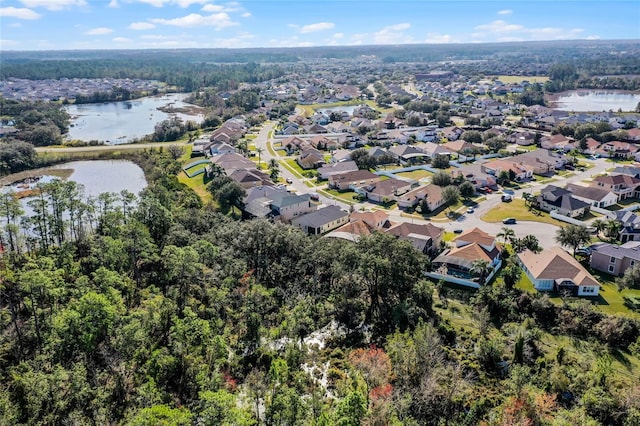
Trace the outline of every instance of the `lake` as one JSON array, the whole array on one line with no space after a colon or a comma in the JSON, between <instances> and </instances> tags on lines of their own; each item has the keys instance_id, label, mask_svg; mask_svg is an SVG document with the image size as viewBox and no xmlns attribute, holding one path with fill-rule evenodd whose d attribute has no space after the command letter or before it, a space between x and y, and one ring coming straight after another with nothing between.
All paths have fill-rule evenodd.
<instances>
[{"instance_id":1,"label":"lake","mask_svg":"<svg viewBox=\"0 0 640 426\"><path fill-rule=\"evenodd\" d=\"M176 108L193 107L183 101L189 95L184 93L177 93L160 96L148 97L127 101L90 104L68 105L64 107L72 118L68 136L69 139L86 141L95 140L117 144L129 142L136 138L141 138L154 132L154 128L157 123L170 118L170 114L156 109L171 104ZM191 114L175 113L184 121L190 120L200 122L203 118L203 114Z\"/></svg>"},{"instance_id":2,"label":"lake","mask_svg":"<svg viewBox=\"0 0 640 426\"><path fill-rule=\"evenodd\" d=\"M334 112L343 111L347 112L349 115L353 115L354 110L360 107L362 105L351 105L349 106L341 106L327 107L319 108L315 110L316 112L326 114L330 114L330 112Z\"/></svg>"},{"instance_id":3,"label":"lake","mask_svg":"<svg viewBox=\"0 0 640 426\"><path fill-rule=\"evenodd\" d=\"M66 173L55 173L65 175L66 179L75 181L85 187L85 196L97 196L101 193L106 192L118 193L123 190L127 190L137 195L141 191L148 185L142 169L136 164L130 161L122 160L97 160L95 161L78 161L61 164L51 167L18 174L29 181L23 181L4 187L18 192L27 190L33 187L39 182L49 182L56 178L51 170L64 171Z\"/></svg>"},{"instance_id":4,"label":"lake","mask_svg":"<svg viewBox=\"0 0 640 426\"><path fill-rule=\"evenodd\" d=\"M598 112L611 110L615 112L619 109L625 112L634 111L640 100L640 93L627 92L607 90L576 90L557 94L551 101L554 109L563 111L586 112Z\"/></svg>"}]
</instances>

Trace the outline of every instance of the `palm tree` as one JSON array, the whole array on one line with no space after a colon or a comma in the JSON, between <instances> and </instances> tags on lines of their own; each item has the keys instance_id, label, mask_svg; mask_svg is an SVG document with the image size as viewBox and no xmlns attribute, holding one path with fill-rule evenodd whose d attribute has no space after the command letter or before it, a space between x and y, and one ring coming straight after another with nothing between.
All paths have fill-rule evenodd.
<instances>
[{"instance_id":1,"label":"palm tree","mask_svg":"<svg viewBox=\"0 0 640 426\"><path fill-rule=\"evenodd\" d=\"M618 235L623 226L621 222L615 219L611 219L607 221L606 226L607 236L611 238L616 239L618 238Z\"/></svg>"},{"instance_id":2,"label":"palm tree","mask_svg":"<svg viewBox=\"0 0 640 426\"><path fill-rule=\"evenodd\" d=\"M257 147L256 150L258 154L258 169L261 169L261 155L264 151L265 150L261 147Z\"/></svg>"},{"instance_id":3,"label":"palm tree","mask_svg":"<svg viewBox=\"0 0 640 426\"><path fill-rule=\"evenodd\" d=\"M498 238L503 238L503 240L506 244L507 241L512 242L515 238L515 232L512 228L506 227L502 227L500 232L495 236Z\"/></svg>"},{"instance_id":4,"label":"palm tree","mask_svg":"<svg viewBox=\"0 0 640 426\"><path fill-rule=\"evenodd\" d=\"M572 247L573 251L573 255L575 258L575 253L577 248L581 245L590 241L590 236L585 226L570 224L566 226L559 229L556 233L555 239L557 243L563 246L567 246Z\"/></svg>"},{"instance_id":5,"label":"palm tree","mask_svg":"<svg viewBox=\"0 0 640 426\"><path fill-rule=\"evenodd\" d=\"M477 259L479 260L474 260L471 266L470 271L472 274L478 276L478 280L480 285L485 284L485 280L487 276L491 273L492 268L490 263L486 260L482 259Z\"/></svg>"},{"instance_id":6,"label":"palm tree","mask_svg":"<svg viewBox=\"0 0 640 426\"><path fill-rule=\"evenodd\" d=\"M602 219L597 219L592 222L592 226L596 229L596 232L600 233L607 229L607 221Z\"/></svg>"}]
</instances>

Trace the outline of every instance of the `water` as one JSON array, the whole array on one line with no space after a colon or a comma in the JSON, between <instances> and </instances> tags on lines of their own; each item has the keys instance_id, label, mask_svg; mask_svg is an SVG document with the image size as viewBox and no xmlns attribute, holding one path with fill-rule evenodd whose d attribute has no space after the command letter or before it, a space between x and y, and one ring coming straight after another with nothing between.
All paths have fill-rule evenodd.
<instances>
[{"instance_id":1,"label":"water","mask_svg":"<svg viewBox=\"0 0 640 426\"><path fill-rule=\"evenodd\" d=\"M620 109L625 112L634 111L640 100L640 93L598 90L579 90L577 91L571 91L559 94L557 99L553 101L554 109L564 111L587 112L598 112L611 110L615 112Z\"/></svg>"},{"instance_id":2,"label":"water","mask_svg":"<svg viewBox=\"0 0 640 426\"><path fill-rule=\"evenodd\" d=\"M81 161L71 162L55 166L54 168L63 169L73 169L73 174L68 178L84 186L86 196L96 196L101 193L108 192L118 193L123 190L127 190L137 195L141 191L147 186L143 170L136 164L130 161L122 160L99 160L95 161Z\"/></svg>"},{"instance_id":3,"label":"water","mask_svg":"<svg viewBox=\"0 0 640 426\"><path fill-rule=\"evenodd\" d=\"M350 106L337 106L324 108L320 108L316 109L316 112L321 113L329 114L332 112L344 111L348 113L349 115L353 115L354 110L360 107L360 105L354 105Z\"/></svg>"},{"instance_id":4,"label":"water","mask_svg":"<svg viewBox=\"0 0 640 426\"><path fill-rule=\"evenodd\" d=\"M182 101L189 95L180 93L152 97L148 97L127 101L91 104L69 105L64 107L72 118L68 136L69 139L88 141L95 140L117 144L129 142L136 138L141 138L154 132L154 128L157 123L170 118L169 114L156 109L172 103L175 108L190 106ZM177 113L176 115L184 121L189 120L199 122L203 119L203 114L194 115Z\"/></svg>"}]
</instances>

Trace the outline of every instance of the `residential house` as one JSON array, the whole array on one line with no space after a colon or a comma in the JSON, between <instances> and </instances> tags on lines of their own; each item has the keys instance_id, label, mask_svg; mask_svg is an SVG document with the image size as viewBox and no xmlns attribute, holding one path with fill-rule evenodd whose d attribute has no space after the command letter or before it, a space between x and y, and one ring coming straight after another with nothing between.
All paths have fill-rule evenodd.
<instances>
[{"instance_id":1,"label":"residential house","mask_svg":"<svg viewBox=\"0 0 640 426\"><path fill-rule=\"evenodd\" d=\"M486 147L482 146L478 146L464 140L458 139L458 140L445 143L440 146L451 152L455 152L459 154L466 155L471 155L485 151Z\"/></svg>"},{"instance_id":2,"label":"residential house","mask_svg":"<svg viewBox=\"0 0 640 426\"><path fill-rule=\"evenodd\" d=\"M422 224L417 224L406 222L401 222L384 231L394 236L401 240L406 240L412 243L413 246L422 253L432 256L439 252L444 230L430 223Z\"/></svg>"},{"instance_id":3,"label":"residential house","mask_svg":"<svg viewBox=\"0 0 640 426\"><path fill-rule=\"evenodd\" d=\"M328 238L338 238L353 242L357 242L361 237L370 235L374 232L375 228L370 225L366 222L362 220L350 220L350 221L325 235Z\"/></svg>"},{"instance_id":4,"label":"residential house","mask_svg":"<svg viewBox=\"0 0 640 426\"><path fill-rule=\"evenodd\" d=\"M212 143L209 138L209 136L205 136L197 139L193 142L191 157L195 156L206 155Z\"/></svg>"},{"instance_id":5,"label":"residential house","mask_svg":"<svg viewBox=\"0 0 640 426\"><path fill-rule=\"evenodd\" d=\"M310 134L323 134L328 132L327 128L319 124L315 123L304 127L305 133Z\"/></svg>"},{"instance_id":6,"label":"residential house","mask_svg":"<svg viewBox=\"0 0 640 426\"><path fill-rule=\"evenodd\" d=\"M443 137L447 139L449 141L454 141L458 139L464 132L464 130L456 126L452 126L454 127L448 127L442 128L442 133Z\"/></svg>"},{"instance_id":7,"label":"residential house","mask_svg":"<svg viewBox=\"0 0 640 426\"><path fill-rule=\"evenodd\" d=\"M329 160L333 163L336 163L346 161L350 161L351 159L351 152L353 151L346 149L339 149L332 152L331 160Z\"/></svg>"},{"instance_id":8,"label":"residential house","mask_svg":"<svg viewBox=\"0 0 640 426\"><path fill-rule=\"evenodd\" d=\"M210 160L212 163L217 165L224 170L227 174L231 173L234 169L256 169L256 164L252 161L246 158L239 154L235 153L229 153L211 157Z\"/></svg>"},{"instance_id":9,"label":"residential house","mask_svg":"<svg viewBox=\"0 0 640 426\"><path fill-rule=\"evenodd\" d=\"M596 140L590 137L586 139L586 149L582 149L582 153L588 155L592 155L597 154L601 145L601 142Z\"/></svg>"},{"instance_id":10,"label":"residential house","mask_svg":"<svg viewBox=\"0 0 640 426\"><path fill-rule=\"evenodd\" d=\"M330 176L347 172L351 172L359 170L357 164L351 160L335 163L331 163L327 165L324 165L318 168L318 172L321 179L329 179Z\"/></svg>"},{"instance_id":11,"label":"residential house","mask_svg":"<svg viewBox=\"0 0 640 426\"><path fill-rule=\"evenodd\" d=\"M372 185L380 181L381 177L367 170L359 170L355 171L347 172L329 176L329 187L343 191L351 189L353 190L360 187Z\"/></svg>"},{"instance_id":12,"label":"residential house","mask_svg":"<svg viewBox=\"0 0 640 426\"><path fill-rule=\"evenodd\" d=\"M424 160L430 157L425 153L416 147L411 145L397 145L389 148L388 152L392 155L397 158L402 162L406 162Z\"/></svg>"},{"instance_id":13,"label":"residential house","mask_svg":"<svg viewBox=\"0 0 640 426\"><path fill-rule=\"evenodd\" d=\"M349 221L349 216L348 212L341 210L339 206L331 205L318 210L296 217L291 220L291 224L302 229L306 233L310 235L321 235L339 227Z\"/></svg>"},{"instance_id":14,"label":"residential house","mask_svg":"<svg viewBox=\"0 0 640 426\"><path fill-rule=\"evenodd\" d=\"M598 296L600 288L598 281L570 254L557 245L540 253L536 253L526 250L517 255L519 263L538 291L567 291L574 295L581 296Z\"/></svg>"},{"instance_id":15,"label":"residential house","mask_svg":"<svg viewBox=\"0 0 640 426\"><path fill-rule=\"evenodd\" d=\"M639 164L634 166L628 166L616 167L611 173L610 171L610 175L620 175L618 174L631 176L635 178L640 179L640 168Z\"/></svg>"},{"instance_id":16,"label":"residential house","mask_svg":"<svg viewBox=\"0 0 640 426\"><path fill-rule=\"evenodd\" d=\"M601 154L606 157L611 158L629 159L633 158L637 160L640 160L639 148L635 145L628 142L616 141L611 141L602 144L596 152Z\"/></svg>"},{"instance_id":17,"label":"residential house","mask_svg":"<svg viewBox=\"0 0 640 426\"><path fill-rule=\"evenodd\" d=\"M429 211L434 211L441 207L445 204L442 195L442 188L434 184L430 183L419 187L395 198L399 208L404 209L415 207L421 200L426 200Z\"/></svg>"},{"instance_id":18,"label":"residential house","mask_svg":"<svg viewBox=\"0 0 640 426\"><path fill-rule=\"evenodd\" d=\"M438 134L438 130L437 126L428 126L417 129L414 133L417 141L424 142L437 142L439 139Z\"/></svg>"},{"instance_id":19,"label":"residential house","mask_svg":"<svg viewBox=\"0 0 640 426\"><path fill-rule=\"evenodd\" d=\"M317 210L317 204L311 201L309 194L299 194L291 193L283 189L271 186L264 186L247 189L247 194L244 200L244 212L251 217L270 217L287 222L296 217Z\"/></svg>"},{"instance_id":20,"label":"residential house","mask_svg":"<svg viewBox=\"0 0 640 426\"><path fill-rule=\"evenodd\" d=\"M542 189L540 194L536 199L540 209L549 212L554 211L562 215L570 217L579 217L585 214L589 209L590 204L574 197L569 190L552 185L549 185Z\"/></svg>"},{"instance_id":21,"label":"residential house","mask_svg":"<svg viewBox=\"0 0 640 426\"><path fill-rule=\"evenodd\" d=\"M614 211L609 214L609 217L619 222L622 226L618 237L621 242L624 243L628 241L640 241L640 216L630 211L618 210L620 211Z\"/></svg>"},{"instance_id":22,"label":"residential house","mask_svg":"<svg viewBox=\"0 0 640 426\"><path fill-rule=\"evenodd\" d=\"M215 142L210 144L209 148L208 148L211 155L218 155L237 152L236 148L231 145L227 143L221 142Z\"/></svg>"},{"instance_id":23,"label":"residential house","mask_svg":"<svg viewBox=\"0 0 640 426\"><path fill-rule=\"evenodd\" d=\"M269 175L254 168L252 169L235 169L228 172L227 173L229 177L239 184L242 188L247 189L252 187L273 185L273 183L270 179Z\"/></svg>"},{"instance_id":24,"label":"residential house","mask_svg":"<svg viewBox=\"0 0 640 426\"><path fill-rule=\"evenodd\" d=\"M541 147L546 149L555 150L559 150L568 151L572 149L576 148L576 141L559 133L548 136L542 137L541 142Z\"/></svg>"},{"instance_id":25,"label":"residential house","mask_svg":"<svg viewBox=\"0 0 640 426\"><path fill-rule=\"evenodd\" d=\"M534 169L532 166L526 165L522 161L518 162L514 159L504 158L506 159L499 159L491 160L483 164L482 163L482 168L485 173L492 174L498 178L503 171L508 172L510 176L514 176L510 179L518 182L522 182L532 178Z\"/></svg>"},{"instance_id":26,"label":"residential house","mask_svg":"<svg viewBox=\"0 0 640 426\"><path fill-rule=\"evenodd\" d=\"M406 193L411 189L411 183L406 181L393 178L381 180L371 185L361 188L362 192L367 198L368 200L379 203L388 203L396 199L396 197Z\"/></svg>"},{"instance_id":27,"label":"residential house","mask_svg":"<svg viewBox=\"0 0 640 426\"><path fill-rule=\"evenodd\" d=\"M532 132L514 132L506 137L508 142L517 144L521 146L527 146L535 144L536 134Z\"/></svg>"},{"instance_id":28,"label":"residential house","mask_svg":"<svg viewBox=\"0 0 640 426\"><path fill-rule=\"evenodd\" d=\"M593 269L616 276L621 276L625 273L627 269L640 264L640 241L629 241L621 245L600 242L591 246L591 252L590 265Z\"/></svg>"},{"instance_id":29,"label":"residential house","mask_svg":"<svg viewBox=\"0 0 640 426\"><path fill-rule=\"evenodd\" d=\"M640 142L640 128L632 128L626 130L628 140L636 142Z\"/></svg>"},{"instance_id":30,"label":"residential house","mask_svg":"<svg viewBox=\"0 0 640 426\"><path fill-rule=\"evenodd\" d=\"M461 167L452 170L451 174L454 179L459 176L462 176L466 180L472 183L476 190L484 187L488 187L493 189L497 189L497 181L495 176L484 171L481 164L466 164Z\"/></svg>"},{"instance_id":31,"label":"residential house","mask_svg":"<svg viewBox=\"0 0 640 426\"><path fill-rule=\"evenodd\" d=\"M311 146L319 150L333 150L338 148L338 143L332 139L325 137L327 136L318 135L310 139L309 142Z\"/></svg>"},{"instance_id":32,"label":"residential house","mask_svg":"<svg viewBox=\"0 0 640 426\"><path fill-rule=\"evenodd\" d=\"M595 207L604 208L616 204L618 200L617 196L614 192L597 187L585 186L574 184L568 184L565 188L572 193L572 196L589 204Z\"/></svg>"},{"instance_id":33,"label":"residential house","mask_svg":"<svg viewBox=\"0 0 640 426\"><path fill-rule=\"evenodd\" d=\"M437 155L451 155L451 151L447 149L442 145L432 142L427 142L423 143L418 143L413 146L426 154L430 157Z\"/></svg>"},{"instance_id":34,"label":"residential house","mask_svg":"<svg viewBox=\"0 0 640 426\"><path fill-rule=\"evenodd\" d=\"M618 174L620 175L609 175L597 176L590 181L590 186L605 189L613 192L618 196L618 201L630 198L640 198L640 179L627 175Z\"/></svg>"},{"instance_id":35,"label":"residential house","mask_svg":"<svg viewBox=\"0 0 640 426\"><path fill-rule=\"evenodd\" d=\"M492 271L496 271L502 264L501 258L502 246L496 243L495 238L478 228L473 228L464 232L452 240L453 248L446 250L435 258L432 263L434 270L438 271L446 275L450 275L468 279L473 276L472 268L475 260L485 260L490 266Z\"/></svg>"},{"instance_id":36,"label":"residential house","mask_svg":"<svg viewBox=\"0 0 640 426\"><path fill-rule=\"evenodd\" d=\"M300 150L306 147L311 147L310 143L299 137L295 136L290 137L286 138L281 141L281 146L286 149L289 154L290 154L297 150Z\"/></svg>"},{"instance_id":37,"label":"residential house","mask_svg":"<svg viewBox=\"0 0 640 426\"><path fill-rule=\"evenodd\" d=\"M563 156L557 154L545 149L536 149L538 150L531 151L513 156L511 160L533 168L533 173L539 175L547 176L553 174L556 169L560 169L565 166L566 161Z\"/></svg>"},{"instance_id":38,"label":"residential house","mask_svg":"<svg viewBox=\"0 0 640 426\"><path fill-rule=\"evenodd\" d=\"M319 167L325 164L324 154L318 150L314 148L309 147L309 148L302 150L296 159L296 161L302 169L314 169Z\"/></svg>"},{"instance_id":39,"label":"residential house","mask_svg":"<svg viewBox=\"0 0 640 426\"><path fill-rule=\"evenodd\" d=\"M350 220L354 221L359 220L363 221L373 228L380 229L386 229L392 226L388 214L381 210L375 210L373 211L360 211L351 213Z\"/></svg>"}]
</instances>

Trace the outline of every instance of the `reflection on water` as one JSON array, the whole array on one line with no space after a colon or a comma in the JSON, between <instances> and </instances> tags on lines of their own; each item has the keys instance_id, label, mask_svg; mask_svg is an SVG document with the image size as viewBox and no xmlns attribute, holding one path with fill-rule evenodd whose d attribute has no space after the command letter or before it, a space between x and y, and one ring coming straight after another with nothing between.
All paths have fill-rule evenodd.
<instances>
[{"instance_id":1,"label":"reflection on water","mask_svg":"<svg viewBox=\"0 0 640 426\"><path fill-rule=\"evenodd\" d=\"M156 109L170 105L174 108L182 108L190 105L183 102L188 94L170 94L165 96L148 97L127 101L92 104L68 105L64 107L72 118L68 138L86 141L94 140L107 141L112 144L126 143L136 138L141 138L154 132L155 125L173 115ZM189 120L199 122L203 119L203 114L188 114L174 113L184 121Z\"/></svg>"},{"instance_id":2,"label":"reflection on water","mask_svg":"<svg viewBox=\"0 0 640 426\"><path fill-rule=\"evenodd\" d=\"M564 111L587 112L591 111L598 112L611 110L615 112L620 109L625 112L634 111L640 100L640 94L635 93L597 90L581 90L567 92L559 95L558 99L554 101L554 109Z\"/></svg>"}]
</instances>

